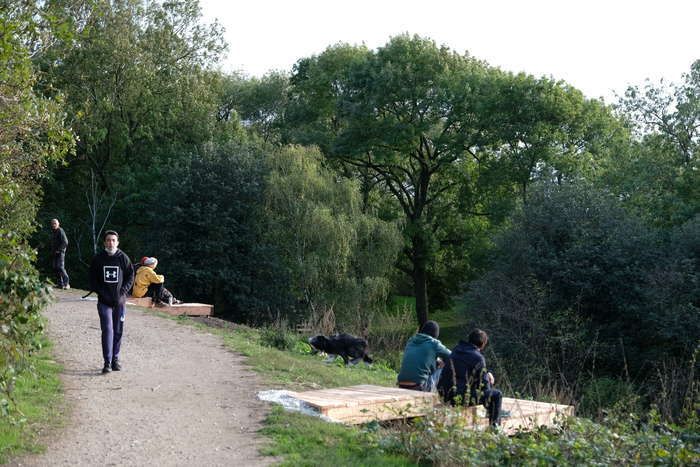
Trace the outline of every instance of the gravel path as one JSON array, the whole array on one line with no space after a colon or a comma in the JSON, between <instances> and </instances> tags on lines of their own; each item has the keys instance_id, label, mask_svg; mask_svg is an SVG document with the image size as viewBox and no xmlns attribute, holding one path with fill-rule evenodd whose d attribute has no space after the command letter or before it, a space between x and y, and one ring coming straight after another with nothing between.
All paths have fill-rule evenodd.
<instances>
[{"instance_id":1,"label":"gravel path","mask_svg":"<svg viewBox=\"0 0 700 467\"><path fill-rule=\"evenodd\" d=\"M261 456L258 451L264 441L258 433L267 406L255 398L261 383L255 374L245 366L244 358L227 350L218 337L132 307L127 310L120 360L123 364L123 371L100 375L102 363L99 322L95 301L80 300L79 291L56 291L57 301L44 312L49 322L48 333L55 345L55 357L64 367L62 378L70 413L65 427L45 441L47 448L45 455L20 458L15 465L37 466L78 465L189 465L246 465L268 465L276 459Z\"/></svg>"}]
</instances>

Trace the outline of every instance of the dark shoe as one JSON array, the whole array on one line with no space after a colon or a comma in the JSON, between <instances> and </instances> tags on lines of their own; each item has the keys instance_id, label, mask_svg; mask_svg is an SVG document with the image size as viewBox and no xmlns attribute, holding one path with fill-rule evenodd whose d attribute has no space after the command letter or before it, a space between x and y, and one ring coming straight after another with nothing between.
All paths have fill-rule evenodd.
<instances>
[{"instance_id":1,"label":"dark shoe","mask_svg":"<svg viewBox=\"0 0 700 467\"><path fill-rule=\"evenodd\" d=\"M111 367L109 363L105 363L105 364L102 370L102 374L106 374L112 371Z\"/></svg>"},{"instance_id":2,"label":"dark shoe","mask_svg":"<svg viewBox=\"0 0 700 467\"><path fill-rule=\"evenodd\" d=\"M112 361L111 367L112 371L121 371L121 366L118 360L116 359Z\"/></svg>"}]
</instances>

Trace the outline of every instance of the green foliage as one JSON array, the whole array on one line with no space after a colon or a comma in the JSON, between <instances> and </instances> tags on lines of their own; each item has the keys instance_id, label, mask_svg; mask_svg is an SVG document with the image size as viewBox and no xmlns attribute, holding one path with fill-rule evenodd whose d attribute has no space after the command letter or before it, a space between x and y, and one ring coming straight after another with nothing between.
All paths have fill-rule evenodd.
<instances>
[{"instance_id":1,"label":"green foliage","mask_svg":"<svg viewBox=\"0 0 700 467\"><path fill-rule=\"evenodd\" d=\"M274 444L262 450L266 454L285 458L280 464L286 466L314 466L323 465L346 466L398 466L415 465L403 455L387 453L379 446L376 433L358 428L347 427L339 424L331 424L322 420L300 414L286 413L279 407L273 407L262 433L272 438Z\"/></svg>"},{"instance_id":2,"label":"green foliage","mask_svg":"<svg viewBox=\"0 0 700 467\"><path fill-rule=\"evenodd\" d=\"M618 198L583 186L558 186L544 185L531 195L529 203L513 218L511 226L498 238L491 271L473 284L467 298L470 321L489 331L495 353L501 357L510 379L521 387L540 381L565 381L575 390L577 385L588 379L587 374L595 368L596 376L620 377L626 375L646 385L652 400L661 392L681 401L688 388L688 380L676 373L677 386L672 390L665 377L653 384L655 368L684 365L689 361L700 334L697 245L697 220L692 220L672 234L646 226L625 210Z\"/></svg>"},{"instance_id":3,"label":"green foliage","mask_svg":"<svg viewBox=\"0 0 700 467\"><path fill-rule=\"evenodd\" d=\"M78 138L77 155L68 166L56 168L45 190L52 195L46 199L41 214L42 218L59 217L71 241L66 260L68 270L84 271L96 249L101 247L100 234L104 228L114 228L122 234L121 245L125 251L144 248L141 239L149 237L142 214L155 206L154 194L162 183L168 183L171 168L213 139L229 140L237 131L237 121L219 121L215 118L221 87L219 75L207 68L225 48L220 26L203 24L197 0L150 2L140 0L98 1L83 3L77 22L79 27L71 42L58 41L34 58L42 72L38 87L47 96L63 94L69 121ZM84 274L74 274L76 285L86 284Z\"/></svg>"},{"instance_id":4,"label":"green foliage","mask_svg":"<svg viewBox=\"0 0 700 467\"><path fill-rule=\"evenodd\" d=\"M398 253L400 239L395 226L362 212L359 191L353 182L337 177L330 171L322 167L319 154L315 151L298 147L286 147L273 154L268 163L270 168L265 197L266 241L277 247L291 283L291 291L297 303L297 316L290 316L291 320L309 319L315 322L328 312L334 313L338 325L361 331L367 328L371 312L383 306L388 293L389 284L386 278Z\"/></svg>"},{"instance_id":5,"label":"green foliage","mask_svg":"<svg viewBox=\"0 0 700 467\"><path fill-rule=\"evenodd\" d=\"M635 144L627 151L623 151L606 161L603 167L601 182L609 186L625 200L626 204L642 217L655 224L666 226L681 224L699 213L700 187L700 172L698 168L698 157L700 149L700 135L697 130L700 125L700 59L693 64L680 84L657 85L647 82L643 89L637 86L628 88L618 105L619 112L627 118L636 135Z\"/></svg>"},{"instance_id":6,"label":"green foliage","mask_svg":"<svg viewBox=\"0 0 700 467\"><path fill-rule=\"evenodd\" d=\"M700 462L700 447L697 434L690 430L662 425L656 425L652 422L636 425L634 417L625 423L611 422L600 424L581 418L570 418L560 428L548 429L542 428L530 433L524 433L511 437L496 432L475 430L466 426L468 418L452 409L422 419L412 426L408 425L389 434L380 441L380 445L389 451L407 455L419 462L428 462L434 465L634 465L691 465Z\"/></svg>"},{"instance_id":7,"label":"green foliage","mask_svg":"<svg viewBox=\"0 0 700 467\"><path fill-rule=\"evenodd\" d=\"M185 297L189 300L213 301L218 314L239 322L272 322L279 312L288 308L290 304L285 271L280 268L275 247L264 241L265 219L263 209L266 182L265 149L257 145L229 143L208 147L201 156L194 157L172 169L170 181L162 186L156 198L159 205L169 208L149 210L148 217L153 235L147 245L148 250L160 259L159 271L166 276L166 286L178 297Z\"/></svg>"},{"instance_id":8,"label":"green foliage","mask_svg":"<svg viewBox=\"0 0 700 467\"><path fill-rule=\"evenodd\" d=\"M28 47L34 35L43 30L41 13L24 3L10 5L1 1L0 6L0 76L0 419L7 421L9 416L15 416L12 394L18 376L31 369L27 362L31 352L37 349L43 328L38 314L47 302L47 291L40 281L33 266L34 253L27 244L27 238L34 229L33 219L41 196L40 184L49 164L61 161L73 148L72 134L64 126L60 102L47 100L37 96L33 89L35 74L29 59L31 51Z\"/></svg>"},{"instance_id":9,"label":"green foliage","mask_svg":"<svg viewBox=\"0 0 700 467\"><path fill-rule=\"evenodd\" d=\"M276 323L265 327L260 330L260 339L262 345L273 347L279 350L293 350L308 354L306 346L296 344L303 344L300 340L299 335L287 327L284 323Z\"/></svg>"},{"instance_id":10,"label":"green foliage","mask_svg":"<svg viewBox=\"0 0 700 467\"><path fill-rule=\"evenodd\" d=\"M42 339L40 351L32 353L28 358L25 364L33 370L23 372L16 377L13 398L16 402L16 416L9 418L0 416L0 465L8 462L9 458L18 456L24 453L37 452L43 448L38 443L36 433L40 430L45 431L62 423L61 384L59 377L60 368L52 359L49 351L51 347L46 341Z\"/></svg>"},{"instance_id":11,"label":"green foliage","mask_svg":"<svg viewBox=\"0 0 700 467\"><path fill-rule=\"evenodd\" d=\"M517 188L525 198L526 187L533 178L556 176L561 178L575 175L597 153L615 121L599 103L585 100L579 92L563 84L524 75L512 76L466 55L459 55L424 38L400 35L375 51L344 45L332 46L320 55L300 60L291 79L290 99L285 123L286 137L298 143L316 143L344 175L359 179L367 199L372 189L393 200L404 222L405 252L400 268L411 277L417 302L416 310L419 323L428 319L428 281L449 290L440 297L446 303L446 294L457 292L460 280L473 273L467 259L479 249L490 221L498 221L511 206Z\"/></svg>"}]
</instances>

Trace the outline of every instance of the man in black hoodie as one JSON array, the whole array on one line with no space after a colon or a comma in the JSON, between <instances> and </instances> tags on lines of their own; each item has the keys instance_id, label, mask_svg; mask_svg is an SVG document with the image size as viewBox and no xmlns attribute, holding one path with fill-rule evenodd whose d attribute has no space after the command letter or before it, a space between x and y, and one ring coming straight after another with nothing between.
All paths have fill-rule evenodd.
<instances>
[{"instance_id":1,"label":"man in black hoodie","mask_svg":"<svg viewBox=\"0 0 700 467\"><path fill-rule=\"evenodd\" d=\"M134 278L134 272L132 264L127 255L117 248L119 243L118 234L114 231L110 230L105 232L104 241L105 249L94 257L91 264L89 276L90 290L96 293L98 297L97 307L100 320L102 350L104 361L102 374L121 370L119 356L125 316L125 307L126 297L133 284Z\"/></svg>"},{"instance_id":2,"label":"man in black hoodie","mask_svg":"<svg viewBox=\"0 0 700 467\"><path fill-rule=\"evenodd\" d=\"M469 406L483 404L488 411L490 425L495 426L500 424L502 399L502 394L500 390L494 388L494 378L492 373L487 370L485 359L482 352L488 342L488 335L480 329L474 329L469 335L467 341L461 340L452 350L451 354L438 383L438 391L446 402L452 405L460 404Z\"/></svg>"}]
</instances>

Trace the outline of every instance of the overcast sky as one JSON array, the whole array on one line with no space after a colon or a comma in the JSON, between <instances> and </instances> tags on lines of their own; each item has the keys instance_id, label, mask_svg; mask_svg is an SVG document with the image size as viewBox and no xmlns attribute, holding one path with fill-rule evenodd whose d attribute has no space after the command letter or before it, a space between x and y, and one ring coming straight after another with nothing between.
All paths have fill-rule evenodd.
<instances>
[{"instance_id":1,"label":"overcast sky","mask_svg":"<svg viewBox=\"0 0 700 467\"><path fill-rule=\"evenodd\" d=\"M251 76L261 76L271 69L289 71L297 59L321 52L330 45L340 42L365 45L374 48L384 45L390 37L406 32L428 37L457 51L469 53L505 70L562 79L582 90L589 97L604 97L607 103L614 101L614 92L622 93L628 84L642 84L645 79L679 81L694 60L700 59L700 1L696 0L445 0L355 0L351 1L295 0L284 1L262 0L200 0L206 22L216 18L225 28L230 53L220 67L226 71L241 71Z\"/></svg>"}]
</instances>

